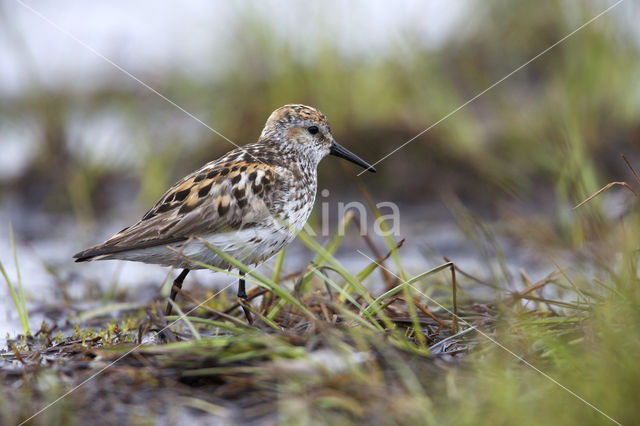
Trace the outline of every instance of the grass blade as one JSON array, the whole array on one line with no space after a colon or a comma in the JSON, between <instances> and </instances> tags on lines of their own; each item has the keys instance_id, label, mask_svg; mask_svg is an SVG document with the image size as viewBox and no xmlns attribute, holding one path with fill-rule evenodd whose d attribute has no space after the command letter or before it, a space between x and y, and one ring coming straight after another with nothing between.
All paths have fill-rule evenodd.
<instances>
[{"instance_id":1,"label":"grass blade","mask_svg":"<svg viewBox=\"0 0 640 426\"><path fill-rule=\"evenodd\" d=\"M14 236L13 229L11 223L9 225L9 232L12 249L16 271L17 279L18 281L19 297L21 305L21 311L25 318L25 323L27 327L26 334L30 334L29 328L28 317L28 313L26 307L26 303L22 283L20 270L17 257L17 253Z\"/></svg>"},{"instance_id":2,"label":"grass blade","mask_svg":"<svg viewBox=\"0 0 640 426\"><path fill-rule=\"evenodd\" d=\"M176 311L178 314L178 320L184 321L190 330L195 340L201 340L201 336L189 318L180 308L177 303L176 303L169 297L168 301Z\"/></svg>"},{"instance_id":3,"label":"grass blade","mask_svg":"<svg viewBox=\"0 0 640 426\"><path fill-rule=\"evenodd\" d=\"M25 324L24 317L21 306L20 302L19 302L17 293L16 293L5 269L0 261L0 271L4 277L7 284L20 319L24 334L26 335L30 334L29 329L28 323Z\"/></svg>"},{"instance_id":4,"label":"grass blade","mask_svg":"<svg viewBox=\"0 0 640 426\"><path fill-rule=\"evenodd\" d=\"M310 311L297 300L292 295L270 279L259 273L231 256L203 239L199 239L207 248L219 256L225 261L239 270L254 278L256 284L274 293L282 299L290 303L304 313L311 319L316 318L311 311ZM220 268L211 267L212 269L216 270L225 271Z\"/></svg>"}]
</instances>

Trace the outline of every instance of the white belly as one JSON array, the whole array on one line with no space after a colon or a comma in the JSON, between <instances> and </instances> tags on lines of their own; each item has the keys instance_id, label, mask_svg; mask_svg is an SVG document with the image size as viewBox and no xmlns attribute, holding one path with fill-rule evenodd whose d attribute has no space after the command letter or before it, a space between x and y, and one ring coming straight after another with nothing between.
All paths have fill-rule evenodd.
<instances>
[{"instance_id":1,"label":"white belly","mask_svg":"<svg viewBox=\"0 0 640 426\"><path fill-rule=\"evenodd\" d=\"M273 228L265 228L261 227L215 234L201 237L208 243L218 248L246 265L258 264L266 260L287 246L295 237L295 233L289 232L285 229L277 230ZM212 251L199 239L195 238L190 241L182 243L169 244L184 256L179 256L176 252L164 246L159 246L107 255L102 259L117 259L172 266L178 268L201 269L205 267L192 262L191 260L222 268L230 268L231 266Z\"/></svg>"}]
</instances>

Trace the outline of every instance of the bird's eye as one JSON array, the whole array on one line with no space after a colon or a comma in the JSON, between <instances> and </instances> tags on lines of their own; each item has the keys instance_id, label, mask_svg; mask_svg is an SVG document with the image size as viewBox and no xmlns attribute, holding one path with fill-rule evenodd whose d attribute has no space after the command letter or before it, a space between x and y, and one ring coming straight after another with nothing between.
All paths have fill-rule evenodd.
<instances>
[{"instance_id":1,"label":"bird's eye","mask_svg":"<svg viewBox=\"0 0 640 426\"><path fill-rule=\"evenodd\" d=\"M311 126L307 128L308 132L313 135L317 134L319 131L318 127L316 126Z\"/></svg>"}]
</instances>

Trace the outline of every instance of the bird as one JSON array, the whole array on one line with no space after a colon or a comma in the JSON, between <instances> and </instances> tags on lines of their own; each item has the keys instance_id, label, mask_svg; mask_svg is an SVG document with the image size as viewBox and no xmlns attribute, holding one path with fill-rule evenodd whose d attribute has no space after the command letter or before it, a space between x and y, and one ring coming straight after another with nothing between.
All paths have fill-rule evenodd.
<instances>
[{"instance_id":1,"label":"bird","mask_svg":"<svg viewBox=\"0 0 640 426\"><path fill-rule=\"evenodd\" d=\"M374 167L336 142L326 116L315 108L300 104L290 104L278 108L269 116L257 141L234 149L218 159L211 161L175 183L139 221L115 234L103 243L79 252L73 256L76 262L116 259L169 266L182 270L174 280L165 315L170 315L177 295L189 271L203 268L203 263L231 271L231 265L207 246L212 245L246 265L259 265L290 244L305 224L313 208L317 187L317 166L324 157L331 155L345 159L375 173ZM240 270L237 297L247 302L244 274ZM250 312L245 309L247 320L252 323Z\"/></svg>"}]
</instances>

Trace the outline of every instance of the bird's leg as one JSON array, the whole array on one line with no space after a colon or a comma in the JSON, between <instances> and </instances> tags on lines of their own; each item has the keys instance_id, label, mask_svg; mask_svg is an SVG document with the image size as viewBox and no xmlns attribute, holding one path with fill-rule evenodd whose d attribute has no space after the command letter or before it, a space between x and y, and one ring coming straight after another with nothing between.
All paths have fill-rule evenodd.
<instances>
[{"instance_id":1,"label":"bird's leg","mask_svg":"<svg viewBox=\"0 0 640 426\"><path fill-rule=\"evenodd\" d=\"M245 273L241 271L239 271L240 279L239 278L239 283L237 297L243 299L247 299L247 296L245 286L245 281L244 277Z\"/></svg>"},{"instance_id":2,"label":"bird's leg","mask_svg":"<svg viewBox=\"0 0 640 426\"><path fill-rule=\"evenodd\" d=\"M182 287L183 282L185 278L189 272L189 269L183 269L183 270L174 281L172 287L170 295L170 300L175 301L178 292ZM171 315L172 309L171 302L168 302L167 307L165 313L166 316Z\"/></svg>"},{"instance_id":3,"label":"bird's leg","mask_svg":"<svg viewBox=\"0 0 640 426\"><path fill-rule=\"evenodd\" d=\"M240 276L237 296L240 300L239 302L244 312L248 322L251 324L253 323L253 319L250 311L244 303L248 303L248 298L246 292L245 285L245 281L244 277L245 273L241 271L238 272Z\"/></svg>"}]
</instances>

